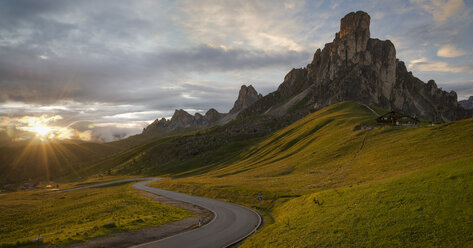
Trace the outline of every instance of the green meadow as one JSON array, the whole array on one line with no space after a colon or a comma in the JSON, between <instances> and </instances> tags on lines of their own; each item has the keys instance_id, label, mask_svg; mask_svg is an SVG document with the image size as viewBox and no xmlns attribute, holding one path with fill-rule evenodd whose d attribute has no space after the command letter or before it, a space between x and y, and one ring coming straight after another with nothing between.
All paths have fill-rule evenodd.
<instances>
[{"instance_id":1,"label":"green meadow","mask_svg":"<svg viewBox=\"0 0 473 248\"><path fill-rule=\"evenodd\" d=\"M375 182L345 187L336 188L305 195L286 202L273 209L272 213L275 219L274 224L269 225L247 240L242 247L466 247L471 246L473 239L473 190L473 157L470 158ZM322 205L316 204L313 199L319 201Z\"/></svg>"},{"instance_id":2,"label":"green meadow","mask_svg":"<svg viewBox=\"0 0 473 248\"><path fill-rule=\"evenodd\" d=\"M132 188L132 183L96 188L84 189L61 193L55 193L38 190L0 194L0 247L14 247L17 243L21 246L38 237L44 237L44 242L53 245L64 245L77 242L82 242L90 238L134 230L147 226L157 226L182 219L191 215L188 211L168 205L161 204L149 198L139 195L137 190ZM112 221L114 225L107 226Z\"/></svg>"}]
</instances>

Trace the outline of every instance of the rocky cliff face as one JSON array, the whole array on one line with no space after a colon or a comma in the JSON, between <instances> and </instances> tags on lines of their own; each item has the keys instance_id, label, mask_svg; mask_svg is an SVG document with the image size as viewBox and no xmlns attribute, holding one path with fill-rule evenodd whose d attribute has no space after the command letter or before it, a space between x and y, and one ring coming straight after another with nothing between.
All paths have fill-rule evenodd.
<instances>
[{"instance_id":1,"label":"rocky cliff face","mask_svg":"<svg viewBox=\"0 0 473 248\"><path fill-rule=\"evenodd\" d=\"M250 106L258 100L262 98L263 97L262 95L257 93L257 92L252 85L246 86L247 85L242 85L237 99L235 102L233 108L228 112L231 114L237 113L246 108Z\"/></svg>"},{"instance_id":2,"label":"rocky cliff face","mask_svg":"<svg viewBox=\"0 0 473 248\"><path fill-rule=\"evenodd\" d=\"M465 100L459 101L459 103L463 108L468 109L473 109L473 96L470 96L469 99Z\"/></svg>"},{"instance_id":3,"label":"rocky cliff face","mask_svg":"<svg viewBox=\"0 0 473 248\"><path fill-rule=\"evenodd\" d=\"M181 127L183 128L191 126L194 123L200 120L201 116L196 114L196 116L193 116L188 113L182 109L178 109L180 110L175 110L175 112L172 117L170 121L170 126L177 127Z\"/></svg>"},{"instance_id":4,"label":"rocky cliff face","mask_svg":"<svg viewBox=\"0 0 473 248\"><path fill-rule=\"evenodd\" d=\"M333 42L327 43L322 50L318 49L315 54L312 62L305 68L291 70L286 76L283 82L275 92L271 93L240 113L239 118L243 118L250 115L261 114L280 116L297 107L304 110L315 110L342 101L353 101L399 111L435 121L450 121L465 118L470 114L458 105L455 92L446 92L439 89L433 81L426 84L409 73L403 63L396 59L396 51L394 45L388 40L384 41L370 38L370 16L363 11L348 13L341 21L340 32L336 33Z\"/></svg>"},{"instance_id":5,"label":"rocky cliff face","mask_svg":"<svg viewBox=\"0 0 473 248\"><path fill-rule=\"evenodd\" d=\"M216 122L221 119L221 118L225 116L225 114L220 113L216 110L212 108L210 109L209 109L205 115L205 119L206 118L208 122L212 123Z\"/></svg>"}]
</instances>

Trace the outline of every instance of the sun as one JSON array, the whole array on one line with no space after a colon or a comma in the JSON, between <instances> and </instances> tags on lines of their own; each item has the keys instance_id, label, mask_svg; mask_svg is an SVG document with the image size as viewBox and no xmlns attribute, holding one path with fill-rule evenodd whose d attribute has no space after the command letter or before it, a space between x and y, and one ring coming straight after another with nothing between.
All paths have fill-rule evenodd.
<instances>
[{"instance_id":1,"label":"sun","mask_svg":"<svg viewBox=\"0 0 473 248\"><path fill-rule=\"evenodd\" d=\"M35 132L38 136L44 136L48 134L51 130L52 129L48 127L43 125L38 124L36 125L32 127L31 126L31 131Z\"/></svg>"}]
</instances>

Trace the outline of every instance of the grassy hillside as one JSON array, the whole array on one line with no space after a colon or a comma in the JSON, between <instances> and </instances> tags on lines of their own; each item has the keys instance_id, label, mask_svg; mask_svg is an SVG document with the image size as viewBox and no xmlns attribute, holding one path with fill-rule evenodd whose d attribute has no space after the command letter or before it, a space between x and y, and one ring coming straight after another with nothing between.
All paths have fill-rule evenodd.
<instances>
[{"instance_id":1,"label":"grassy hillside","mask_svg":"<svg viewBox=\"0 0 473 248\"><path fill-rule=\"evenodd\" d=\"M354 103L340 103L318 111L250 146L237 147L236 151L227 146L220 147L203 156L214 154L237 154L233 158L222 161L211 162L204 167L189 167L197 176L181 178L173 182L191 182L206 185L235 186L244 185L248 188L269 190L286 194L295 193L299 194L337 187L357 184L369 181L373 181L424 168L442 164L470 156L473 152L473 121L467 120L434 126L412 127L386 127L369 130L362 127L375 125L375 115L364 106ZM180 176L179 171L174 176Z\"/></svg>"},{"instance_id":2,"label":"grassy hillside","mask_svg":"<svg viewBox=\"0 0 473 248\"><path fill-rule=\"evenodd\" d=\"M55 180L59 177L65 174L80 176L77 171L84 166L97 161L124 149L115 145L107 144L80 142L52 142L44 143L31 141L30 143L13 143L7 146L0 147L0 184L12 183L17 184L30 180L34 181L45 180Z\"/></svg>"},{"instance_id":3,"label":"grassy hillside","mask_svg":"<svg viewBox=\"0 0 473 248\"><path fill-rule=\"evenodd\" d=\"M133 230L146 226L156 226L182 219L191 215L188 211L171 206L160 204L151 199L138 195L135 189L129 184L124 184L105 187L86 189L61 193L53 193L37 190L0 194L0 245L13 244L17 242L27 242L39 236L44 237L45 242L55 245L62 245L70 243L83 241L94 237L108 235L112 233ZM116 227L105 227L104 225L111 221L115 223Z\"/></svg>"},{"instance_id":4,"label":"grassy hillside","mask_svg":"<svg viewBox=\"0 0 473 248\"><path fill-rule=\"evenodd\" d=\"M83 166L76 174L88 176L100 173L106 173L110 172L115 175L135 175L139 174L152 175L165 175L163 174L182 175L192 173L194 168L201 168L197 173L202 173L207 170L203 167L210 169L215 169L211 166L206 166L213 161L220 163L224 160L237 160L240 151L262 139L268 133L282 125L286 125L282 122L273 122L269 119L259 117L245 120L235 121L227 125L177 135L169 137L154 139L121 152L108 157L96 163L92 163L87 166Z\"/></svg>"},{"instance_id":5,"label":"grassy hillside","mask_svg":"<svg viewBox=\"0 0 473 248\"><path fill-rule=\"evenodd\" d=\"M386 187L390 190L397 185L381 183L408 175L415 174L424 179L406 179L417 194L425 202L418 202L423 209L437 208L444 213L442 220L452 226L462 221L457 218L446 218L449 214L454 216L455 201L472 201L471 196L461 191L471 190L471 184L447 184L432 177L436 172L428 172L439 166L450 164L448 168L454 167L459 164L463 166L463 172L452 169L452 173L470 173L469 168L473 167L473 161L469 158L473 153L473 120L466 120L433 126L423 124L419 127L390 127L374 128L376 115L364 106L354 103L346 102L330 106L307 116L289 126L262 138L244 141L240 147L223 146L175 166L176 172L167 174L175 178L156 182L155 186L193 194L232 201L257 208L265 215L267 224L261 232L245 243L266 246L272 242L283 247L296 242L297 232L291 232L292 239L283 240L283 234L276 233L285 225L282 221L287 221L282 213L286 209L293 219L307 219L306 209L291 207L303 202L311 202L311 207L316 207L312 199L320 193L325 207L343 201L359 205L366 193L367 197L381 187ZM382 229L393 224L399 216L389 214L389 209L397 206L397 201L388 199L395 196L402 196L403 187L399 187L392 195L385 195L386 201L380 202L367 198L371 205L365 206L371 218L381 215L386 217L379 219L378 227L366 236L371 228L362 210L355 208L352 216L341 214L346 210L341 207L337 212L328 212L326 216L339 216L341 223L361 222L358 229L350 227L336 231L341 227L334 224L332 229L322 225L320 230L331 230L338 233L332 238L328 237L326 242L316 241L328 246L333 245L337 235L347 235L344 245L355 241L348 236L355 236L356 232L365 231L362 236L368 238L357 246L371 246L384 237L388 245L396 245L391 240L404 240L399 231L388 230L383 234ZM419 235L426 235L430 232L436 232L435 223L424 223ZM319 239L323 237L311 227L306 230L305 239ZM419 216L405 212L406 223L414 222L409 218L428 218L427 212L420 211ZM227 154L224 160L212 160L202 167L201 160L214 154L219 158L224 158L219 154ZM450 242L448 237L442 236L457 230L451 229L437 235L439 242ZM423 190L435 184L445 184L445 191L434 187L431 192ZM448 200L435 205L435 194ZM339 194L353 196L348 199L331 199ZM257 202L257 192L263 192L264 198L263 202ZM471 213L472 207L465 204L466 211ZM418 196L414 193L408 197L411 201ZM179 168L185 165L188 170L183 173ZM454 191L461 195L450 196ZM311 241L307 247L317 244ZM268 241L270 236L277 240ZM403 230L404 226L400 225L398 230ZM357 219L358 214L365 219ZM428 239L417 238L422 242ZM352 189L352 193L343 193ZM311 211L313 219L317 217ZM379 113L384 110L376 109ZM416 208L415 204L409 207Z\"/></svg>"},{"instance_id":6,"label":"grassy hillside","mask_svg":"<svg viewBox=\"0 0 473 248\"><path fill-rule=\"evenodd\" d=\"M274 209L275 223L268 226L249 238L242 247L466 247L472 244L473 240L473 172L473 157L470 158L400 176L371 183L362 184L351 187L336 188L306 195L289 201ZM314 199L324 203L320 205L315 203Z\"/></svg>"}]
</instances>

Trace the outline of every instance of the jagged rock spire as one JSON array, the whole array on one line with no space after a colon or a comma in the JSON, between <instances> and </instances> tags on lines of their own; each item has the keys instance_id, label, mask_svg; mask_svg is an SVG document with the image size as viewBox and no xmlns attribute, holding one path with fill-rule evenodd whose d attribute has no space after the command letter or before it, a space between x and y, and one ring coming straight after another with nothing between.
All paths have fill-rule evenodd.
<instances>
[{"instance_id":1,"label":"jagged rock spire","mask_svg":"<svg viewBox=\"0 0 473 248\"><path fill-rule=\"evenodd\" d=\"M355 12L351 12L341 19L340 30L339 35L340 39L346 40L353 45L347 47L352 50L354 51L347 50L349 54L352 53L354 54L361 51L365 51L369 41L370 37L370 16L366 12L360 11Z\"/></svg>"},{"instance_id":2,"label":"jagged rock spire","mask_svg":"<svg viewBox=\"0 0 473 248\"><path fill-rule=\"evenodd\" d=\"M240 90L239 93L238 98L235 102L233 108L231 109L229 113L231 114L236 113L250 106L258 100L262 98L263 97L262 95L257 93L257 92L252 85L246 86L247 85L242 85Z\"/></svg>"}]
</instances>

